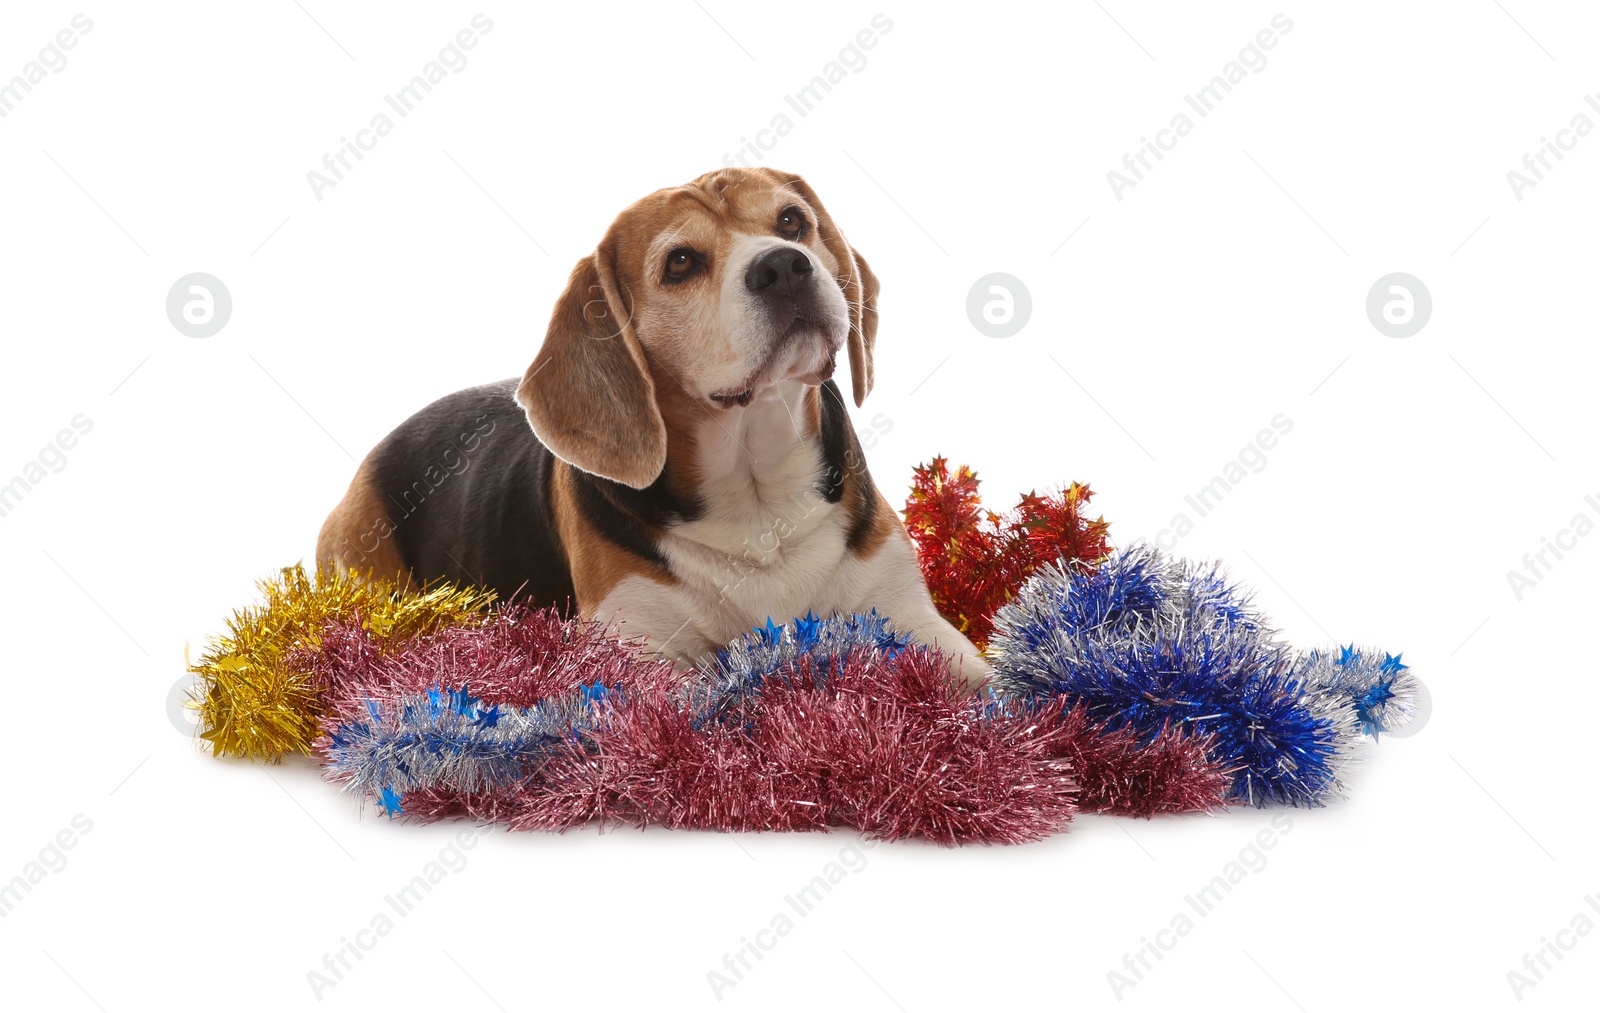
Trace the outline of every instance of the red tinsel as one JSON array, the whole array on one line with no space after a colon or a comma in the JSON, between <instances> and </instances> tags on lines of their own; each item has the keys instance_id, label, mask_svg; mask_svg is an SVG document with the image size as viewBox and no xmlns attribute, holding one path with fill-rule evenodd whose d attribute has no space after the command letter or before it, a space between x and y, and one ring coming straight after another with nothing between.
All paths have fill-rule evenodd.
<instances>
[{"instance_id":1,"label":"red tinsel","mask_svg":"<svg viewBox=\"0 0 1600 1013\"><path fill-rule=\"evenodd\" d=\"M1081 703L1061 718L1062 755L1070 761L1080 785L1079 807L1084 811L1121 816L1149 817L1161 813L1200 812L1219 808L1224 804L1232 778L1210 754L1209 741L1168 725L1151 743L1140 745L1138 732L1131 728L1112 730L1090 721Z\"/></svg>"},{"instance_id":2,"label":"red tinsel","mask_svg":"<svg viewBox=\"0 0 1600 1013\"><path fill-rule=\"evenodd\" d=\"M1094 565L1111 552L1104 517L1089 520L1083 511L1093 494L1088 486L1074 482L1058 493L1044 496L1031 492L1022 496L1016 507L1004 514L982 509L977 473L962 464L951 475L946 458L936 456L929 464L916 466L905 510L905 524L915 543L920 563L934 601L940 612L981 649L992 632L993 615L1040 565L1058 560Z\"/></svg>"},{"instance_id":3,"label":"red tinsel","mask_svg":"<svg viewBox=\"0 0 1600 1013\"><path fill-rule=\"evenodd\" d=\"M559 609L512 602L497 606L483 623L449 626L397 645L386 644L366 629L359 615L349 623L328 623L317 646L294 659L311 670L324 688L325 705L332 715L361 715L367 699L388 700L438 687L465 688L485 703L524 707L572 692L579 684L601 682L612 687L630 687L636 682L656 680L672 671L668 662L650 660L597 624L564 618Z\"/></svg>"}]
</instances>

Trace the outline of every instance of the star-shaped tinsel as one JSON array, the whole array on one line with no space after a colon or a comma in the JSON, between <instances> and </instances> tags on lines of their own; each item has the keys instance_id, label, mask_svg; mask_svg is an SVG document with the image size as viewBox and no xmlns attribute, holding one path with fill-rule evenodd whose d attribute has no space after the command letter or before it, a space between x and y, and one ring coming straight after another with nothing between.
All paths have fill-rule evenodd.
<instances>
[{"instance_id":1,"label":"star-shaped tinsel","mask_svg":"<svg viewBox=\"0 0 1600 1013\"><path fill-rule=\"evenodd\" d=\"M402 812L401 803L401 797L392 786L384 786L381 791L379 801L379 806L391 820Z\"/></svg>"}]
</instances>

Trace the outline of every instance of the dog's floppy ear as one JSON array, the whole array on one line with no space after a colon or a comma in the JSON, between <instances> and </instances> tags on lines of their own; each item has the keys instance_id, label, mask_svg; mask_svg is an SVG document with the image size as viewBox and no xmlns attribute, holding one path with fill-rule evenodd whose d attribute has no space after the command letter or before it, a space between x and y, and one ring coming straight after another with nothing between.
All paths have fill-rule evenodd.
<instances>
[{"instance_id":1,"label":"dog's floppy ear","mask_svg":"<svg viewBox=\"0 0 1600 1013\"><path fill-rule=\"evenodd\" d=\"M879 283L864 258L850 246L811 187L799 175L787 175L785 184L802 197L817 216L820 238L839 265L840 274L835 279L841 287L849 309L850 327L847 343L852 377L852 390L855 403L859 408L872 388L874 379L873 352L878 323L877 302Z\"/></svg>"},{"instance_id":2,"label":"dog's floppy ear","mask_svg":"<svg viewBox=\"0 0 1600 1013\"><path fill-rule=\"evenodd\" d=\"M537 438L559 458L584 471L640 489L650 486L665 468L668 437L642 347L633 331L630 307L618 289L612 256L605 243L596 252L578 263L554 309L544 342L515 393Z\"/></svg>"}]
</instances>

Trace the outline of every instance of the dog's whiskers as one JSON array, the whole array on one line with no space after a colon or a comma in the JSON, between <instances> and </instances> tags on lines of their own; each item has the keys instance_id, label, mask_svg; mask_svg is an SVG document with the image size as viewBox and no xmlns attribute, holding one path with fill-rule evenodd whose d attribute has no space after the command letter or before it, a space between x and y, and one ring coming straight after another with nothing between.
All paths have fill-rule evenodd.
<instances>
[{"instance_id":1,"label":"dog's whiskers","mask_svg":"<svg viewBox=\"0 0 1600 1013\"><path fill-rule=\"evenodd\" d=\"M782 398L779 399L784 406L786 412L789 416L794 434L797 438L804 439L799 422L795 417L787 401Z\"/></svg>"}]
</instances>

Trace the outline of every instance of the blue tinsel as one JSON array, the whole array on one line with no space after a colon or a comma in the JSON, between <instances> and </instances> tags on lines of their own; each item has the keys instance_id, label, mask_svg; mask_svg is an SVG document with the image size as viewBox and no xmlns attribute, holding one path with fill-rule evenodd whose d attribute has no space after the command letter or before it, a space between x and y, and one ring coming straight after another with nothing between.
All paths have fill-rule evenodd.
<instances>
[{"instance_id":1,"label":"blue tinsel","mask_svg":"<svg viewBox=\"0 0 1600 1013\"><path fill-rule=\"evenodd\" d=\"M1295 675L1305 683L1309 692L1326 694L1353 707L1360 733L1374 737L1402 726L1413 717L1415 704L1415 680L1399 655L1348 645L1335 652L1309 651L1296 660Z\"/></svg>"},{"instance_id":2,"label":"blue tinsel","mask_svg":"<svg viewBox=\"0 0 1600 1013\"><path fill-rule=\"evenodd\" d=\"M1064 695L1113 727L1131 726L1153 739L1169 722L1212 737L1212 754L1234 773L1233 793L1241 802L1316 805L1340 793L1339 772L1361 734L1384 730L1408 716L1412 686L1398 658L1348 649L1336 657L1315 653L1297 658L1219 569L1166 558L1152 546L1140 545L1121 552L1089 571L1052 567L1039 571L997 615L992 645L998 689L1035 700Z\"/></svg>"},{"instance_id":3,"label":"blue tinsel","mask_svg":"<svg viewBox=\"0 0 1600 1013\"><path fill-rule=\"evenodd\" d=\"M844 614L822 619L811 613L778 627L769 616L765 625L720 649L690 691L691 703L697 711L696 726L740 708L758 694L764 681L777 673L793 674L798 658L807 654L812 660L812 678L825 678L827 673L852 652L865 651L892 657L912 643L910 636L895 629L887 617L873 610L865 614Z\"/></svg>"},{"instance_id":4,"label":"blue tinsel","mask_svg":"<svg viewBox=\"0 0 1600 1013\"><path fill-rule=\"evenodd\" d=\"M400 795L409 790L445 783L467 792L517 783L526 774L529 763L555 747L576 740L598 720L600 707L610 692L605 685L582 685L573 693L526 708L486 704L467 690L435 687L423 694L404 695L395 701L366 700L367 720L342 722L329 736L327 766L353 793L378 796L381 808L392 817L400 812Z\"/></svg>"}]
</instances>

